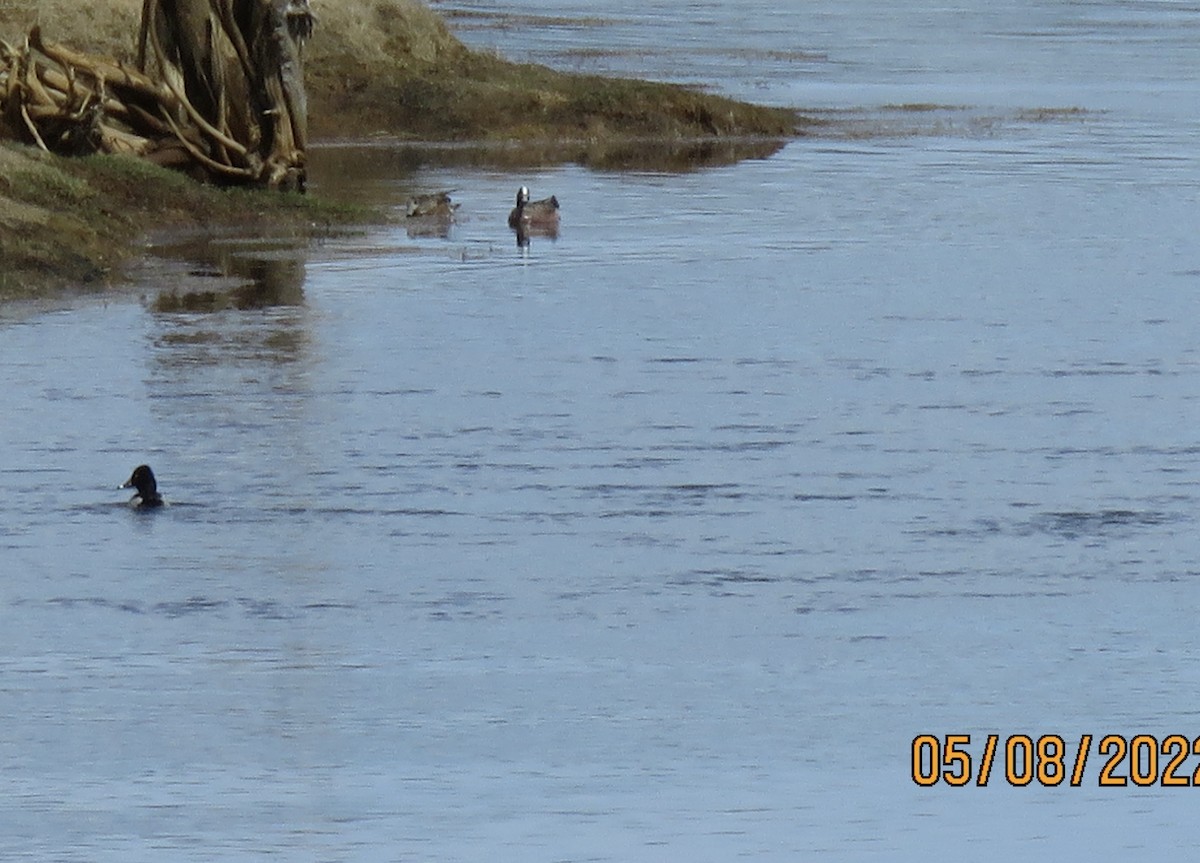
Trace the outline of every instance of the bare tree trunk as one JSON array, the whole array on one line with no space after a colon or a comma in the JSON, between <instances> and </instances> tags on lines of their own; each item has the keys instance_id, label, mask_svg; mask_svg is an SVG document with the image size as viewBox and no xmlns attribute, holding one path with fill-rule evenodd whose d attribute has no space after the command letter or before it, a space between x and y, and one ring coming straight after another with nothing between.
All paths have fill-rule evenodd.
<instances>
[{"instance_id":1,"label":"bare tree trunk","mask_svg":"<svg viewBox=\"0 0 1200 863\"><path fill-rule=\"evenodd\" d=\"M62 151L134 152L161 163L185 166L215 181L304 190L307 111L300 47L312 31L313 19L305 0L144 0L135 71L43 42L36 27L22 49L0 46L7 70L0 70L0 112L9 128L42 147Z\"/></svg>"}]
</instances>

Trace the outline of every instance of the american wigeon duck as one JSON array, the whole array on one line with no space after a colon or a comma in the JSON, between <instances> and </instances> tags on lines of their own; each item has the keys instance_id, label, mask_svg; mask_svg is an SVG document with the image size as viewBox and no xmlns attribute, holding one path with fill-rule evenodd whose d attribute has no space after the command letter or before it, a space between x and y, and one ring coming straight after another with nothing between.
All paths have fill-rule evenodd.
<instances>
[{"instance_id":1,"label":"american wigeon duck","mask_svg":"<svg viewBox=\"0 0 1200 863\"><path fill-rule=\"evenodd\" d=\"M559 213L560 206L556 196L536 201L530 201L528 187L522 186L517 193L516 205L510 213L508 221L509 227L517 230L526 229L553 231L558 228L560 218Z\"/></svg>"},{"instance_id":2,"label":"american wigeon duck","mask_svg":"<svg viewBox=\"0 0 1200 863\"><path fill-rule=\"evenodd\" d=\"M143 507L148 508L161 506L165 503L158 491L155 477L150 467L144 464L136 467L130 478L118 488L135 488L137 492L130 500L130 504L136 507Z\"/></svg>"},{"instance_id":3,"label":"american wigeon duck","mask_svg":"<svg viewBox=\"0 0 1200 863\"><path fill-rule=\"evenodd\" d=\"M451 219L460 205L452 202L449 191L414 195L408 199L406 217L411 218L425 218L432 217L442 219Z\"/></svg>"}]
</instances>

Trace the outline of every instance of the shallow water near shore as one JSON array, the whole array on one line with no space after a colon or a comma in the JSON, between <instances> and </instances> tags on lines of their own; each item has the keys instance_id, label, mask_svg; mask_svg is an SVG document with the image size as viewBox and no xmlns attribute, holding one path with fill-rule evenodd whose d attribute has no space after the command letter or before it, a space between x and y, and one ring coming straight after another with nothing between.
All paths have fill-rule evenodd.
<instances>
[{"instance_id":1,"label":"shallow water near shore","mask_svg":"<svg viewBox=\"0 0 1200 863\"><path fill-rule=\"evenodd\" d=\"M916 15L881 4L795 4L762 16L747 4L594 4L435 3L472 43L537 61L689 81L741 96L829 111L837 128L733 161L653 162L622 171L535 159L537 168L436 148L316 148L315 190L403 208L410 193L450 189L461 206L453 226L397 224L299 246L285 238L222 238L147 264L137 290L45 307L0 308L0 360L7 386L0 440L0 717L0 858L37 861L282 860L913 860L947 856L1181 859L1192 844L1190 788L1099 786L1103 735L1200 736L1195 710L1200 386L1197 120L1186 99L1200 73L1197 10L1163 3L963 3ZM1079 787L1009 784L1000 758L986 786L920 788L911 778L914 737L966 733L976 771L991 734L1064 737L1069 775L1080 736L1095 736ZM561 235L517 246L505 219L519 184L563 202ZM169 506L158 512L131 511L117 487L141 461L153 464Z\"/></svg>"}]
</instances>

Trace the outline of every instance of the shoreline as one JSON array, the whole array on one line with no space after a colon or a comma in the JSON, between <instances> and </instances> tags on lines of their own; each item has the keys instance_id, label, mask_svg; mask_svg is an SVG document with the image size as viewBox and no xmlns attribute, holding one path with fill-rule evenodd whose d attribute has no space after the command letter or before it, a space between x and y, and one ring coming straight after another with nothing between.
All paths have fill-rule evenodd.
<instances>
[{"instance_id":1,"label":"shoreline","mask_svg":"<svg viewBox=\"0 0 1200 863\"><path fill-rule=\"evenodd\" d=\"M644 163L648 152L664 169L681 170L763 154L800 135L806 122L796 110L754 105L675 84L558 71L467 49L438 14L419 0L349 0L318 8L318 30L304 52L311 146L425 146L450 152L487 148L511 166L573 162L616 170ZM142 239L151 227L195 229L212 224L281 224L318 232L334 227L385 221L384 214L343 206L328 198L206 187L181 175L128 157L62 158L10 141L0 140L0 256L7 264L0 276L0 301L47 296L66 290L103 290L142 249ZM101 0L85 7L69 0L40 0L39 4L0 6L0 39L19 41L36 22L48 39L76 50L131 62L142 0Z\"/></svg>"}]
</instances>

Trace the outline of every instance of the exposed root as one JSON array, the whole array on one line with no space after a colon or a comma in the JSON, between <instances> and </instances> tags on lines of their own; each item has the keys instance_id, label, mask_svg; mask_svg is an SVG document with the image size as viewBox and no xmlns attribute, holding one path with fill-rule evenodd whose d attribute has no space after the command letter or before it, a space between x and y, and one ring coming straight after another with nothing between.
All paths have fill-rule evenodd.
<instances>
[{"instance_id":1,"label":"exposed root","mask_svg":"<svg viewBox=\"0 0 1200 863\"><path fill-rule=\"evenodd\" d=\"M146 0L138 33L138 69L105 58L85 55L45 40L36 25L19 48L0 41L0 123L8 135L57 154L126 153L184 169L203 178L222 183L289 189L304 189L307 114L300 59L300 43L311 34L312 20L305 0Z\"/></svg>"}]
</instances>

